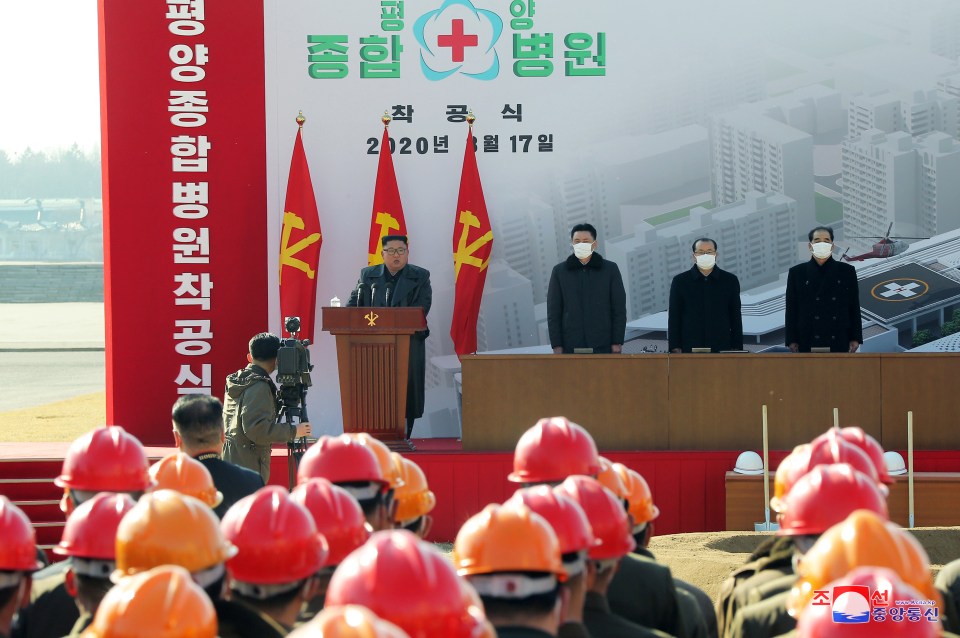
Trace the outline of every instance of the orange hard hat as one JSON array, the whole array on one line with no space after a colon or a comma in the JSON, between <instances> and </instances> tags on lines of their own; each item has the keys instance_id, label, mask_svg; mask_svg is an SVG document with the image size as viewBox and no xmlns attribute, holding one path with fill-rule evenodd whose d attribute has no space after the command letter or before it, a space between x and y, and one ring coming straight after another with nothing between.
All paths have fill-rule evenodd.
<instances>
[{"instance_id":1,"label":"orange hard hat","mask_svg":"<svg viewBox=\"0 0 960 638\"><path fill-rule=\"evenodd\" d=\"M513 462L513 471L508 477L509 481L521 483L559 483L569 475L580 474L595 477L600 470L599 456L594 440L587 430L563 417L543 418L524 433L516 445Z\"/></svg>"},{"instance_id":2,"label":"orange hard hat","mask_svg":"<svg viewBox=\"0 0 960 638\"><path fill-rule=\"evenodd\" d=\"M348 556L335 571L329 583L325 602L326 606L354 604L363 605L382 618L399 626L413 638L480 638L486 635L487 629L465 592L465 582L457 575L451 562L431 544L419 540L417 536L406 530L386 530L374 533L368 542Z\"/></svg>"},{"instance_id":3,"label":"orange hard hat","mask_svg":"<svg viewBox=\"0 0 960 638\"><path fill-rule=\"evenodd\" d=\"M220 565L236 553L238 549L225 540L220 530L219 521L209 506L195 498L172 490L164 489L146 493L122 518L116 531L116 577L134 574L162 565L178 565L195 574Z\"/></svg>"},{"instance_id":4,"label":"orange hard hat","mask_svg":"<svg viewBox=\"0 0 960 638\"><path fill-rule=\"evenodd\" d=\"M615 463L613 467L627 488L628 512L632 517L636 525L644 524L654 520L658 517L660 512L658 508L653 502L652 493L646 480L640 473L620 463Z\"/></svg>"},{"instance_id":5,"label":"orange hard hat","mask_svg":"<svg viewBox=\"0 0 960 638\"><path fill-rule=\"evenodd\" d=\"M931 578L929 560L923 548L911 534L876 513L865 510L853 511L844 521L828 529L805 554L799 564L797 570L799 578L792 590L788 602L788 610L797 617L803 612L816 590L822 590L828 583L842 577L857 567L886 567L897 573L903 581L920 591L925 599L941 600Z\"/></svg>"},{"instance_id":6,"label":"orange hard hat","mask_svg":"<svg viewBox=\"0 0 960 638\"><path fill-rule=\"evenodd\" d=\"M811 605L798 620L796 634L798 638L873 638L880 636L887 638L935 638L941 635L942 626L939 621L933 622L924 617L916 621L908 621L905 617L895 622L887 613L881 621L872 614L872 600L863 600L862 595L848 598L852 603L844 606L853 611L868 615L867 621L858 623L842 623L835 620L835 604ZM883 596L890 606L895 606L893 601L924 601L924 595L912 586L904 582L898 574L889 569L874 567L860 567L825 586L831 594L841 587L859 588L866 587L872 597L876 592ZM917 606L921 611L930 607ZM852 604L853 599L859 604Z\"/></svg>"},{"instance_id":7,"label":"orange hard hat","mask_svg":"<svg viewBox=\"0 0 960 638\"><path fill-rule=\"evenodd\" d=\"M561 552L556 533L545 519L521 504L515 502L512 506L491 504L465 522L456 536L452 558L458 574L464 576L499 573L538 572L555 574L564 581L566 574L561 561Z\"/></svg>"},{"instance_id":8,"label":"orange hard hat","mask_svg":"<svg viewBox=\"0 0 960 638\"><path fill-rule=\"evenodd\" d=\"M866 453L876 467L880 481L885 484L892 484L893 480L889 474L887 466L884 458L884 450L877 440L858 426L847 426L839 429L838 434L846 441L858 447Z\"/></svg>"},{"instance_id":9,"label":"orange hard hat","mask_svg":"<svg viewBox=\"0 0 960 638\"><path fill-rule=\"evenodd\" d=\"M140 442L121 427L113 425L100 427L79 437L71 443L63 463L61 474L54 481L57 486L82 491L138 492L146 490L152 484L148 472L149 463L144 449Z\"/></svg>"},{"instance_id":10,"label":"orange hard hat","mask_svg":"<svg viewBox=\"0 0 960 638\"><path fill-rule=\"evenodd\" d=\"M376 457L383 476L389 484L391 489L397 489L403 485L403 478L401 473L393 461L391 451L384 443L365 432L359 432L357 433L347 433L347 435L353 438L372 451Z\"/></svg>"},{"instance_id":11,"label":"orange hard hat","mask_svg":"<svg viewBox=\"0 0 960 638\"><path fill-rule=\"evenodd\" d=\"M618 498L624 501L628 500L629 492L626 484L614 467L614 463L600 455L600 470L597 475L597 479L602 485L613 493Z\"/></svg>"},{"instance_id":12,"label":"orange hard hat","mask_svg":"<svg viewBox=\"0 0 960 638\"><path fill-rule=\"evenodd\" d=\"M336 484L341 483L366 482L378 483L384 486L388 485L376 456L371 447L363 444L351 436L345 434L335 437L323 436L303 454L298 469L298 483L302 483L312 478L324 478Z\"/></svg>"},{"instance_id":13,"label":"orange hard hat","mask_svg":"<svg viewBox=\"0 0 960 638\"><path fill-rule=\"evenodd\" d=\"M774 493L770 503L772 509L776 512L780 512L783 507L783 499L792 487L810 468L810 455L811 445L807 443L796 446L779 464L776 471L774 481Z\"/></svg>"},{"instance_id":14,"label":"orange hard hat","mask_svg":"<svg viewBox=\"0 0 960 638\"><path fill-rule=\"evenodd\" d=\"M570 497L580 505L590 522L594 535L600 543L589 549L588 556L594 560L606 560L618 558L636 549L636 543L631 533L628 516L621 503L595 479L578 475L569 477L555 489L561 494Z\"/></svg>"},{"instance_id":15,"label":"orange hard hat","mask_svg":"<svg viewBox=\"0 0 960 638\"><path fill-rule=\"evenodd\" d=\"M784 506L779 515L780 530L776 534L785 536L808 535L818 535L845 519L852 512L859 509L868 509L887 520L888 511L885 499L876 482L847 464L818 465L798 480L784 500Z\"/></svg>"},{"instance_id":16,"label":"orange hard hat","mask_svg":"<svg viewBox=\"0 0 960 638\"><path fill-rule=\"evenodd\" d=\"M0 495L0 542L0 571L21 572L32 572L42 567L37 558L35 532L29 519L23 511L9 500L6 496Z\"/></svg>"},{"instance_id":17,"label":"orange hard hat","mask_svg":"<svg viewBox=\"0 0 960 638\"><path fill-rule=\"evenodd\" d=\"M229 509L222 520L221 527L226 538L238 548L238 554L227 562L227 570L234 581L259 585L284 584L302 580L319 572L324 566L328 553L327 541L318 531L312 515L281 486L269 485L242 499Z\"/></svg>"},{"instance_id":18,"label":"orange hard hat","mask_svg":"<svg viewBox=\"0 0 960 638\"><path fill-rule=\"evenodd\" d=\"M191 579L191 575L181 567L170 565L163 565L135 575L121 579L104 597L89 628L81 635L85 638L214 638L218 631L217 618L213 604L204 591Z\"/></svg>"},{"instance_id":19,"label":"orange hard hat","mask_svg":"<svg viewBox=\"0 0 960 638\"><path fill-rule=\"evenodd\" d=\"M123 516L135 506L135 501L126 493L101 492L79 506L71 513L66 522L60 543L53 548L53 552L59 555L113 562L115 558L117 529Z\"/></svg>"},{"instance_id":20,"label":"orange hard hat","mask_svg":"<svg viewBox=\"0 0 960 638\"><path fill-rule=\"evenodd\" d=\"M436 498L433 492L429 489L426 477L421 468L413 461L404 457L397 453L392 453L393 462L403 480L403 485L396 490L394 495L397 505L394 517L395 522L402 524L407 524L427 514L433 510L436 504Z\"/></svg>"},{"instance_id":21,"label":"orange hard hat","mask_svg":"<svg viewBox=\"0 0 960 638\"><path fill-rule=\"evenodd\" d=\"M361 508L357 501L345 490L321 478L314 478L297 486L290 495L293 500L306 508L312 516L318 531L326 540L329 551L325 564L329 566L336 566L350 553L367 541L371 533Z\"/></svg>"},{"instance_id":22,"label":"orange hard hat","mask_svg":"<svg viewBox=\"0 0 960 638\"><path fill-rule=\"evenodd\" d=\"M365 607L357 605L346 605L337 607L328 607L324 609L310 621L289 634L289 638L409 638L408 634L394 624L379 618L375 614Z\"/></svg>"},{"instance_id":23,"label":"orange hard hat","mask_svg":"<svg viewBox=\"0 0 960 638\"><path fill-rule=\"evenodd\" d=\"M181 452L178 452L167 456L153 464L149 470L150 477L156 484L155 489L172 489L196 498L204 502L211 508L216 508L223 501L223 494L216 489L210 472L202 463Z\"/></svg>"},{"instance_id":24,"label":"orange hard hat","mask_svg":"<svg viewBox=\"0 0 960 638\"><path fill-rule=\"evenodd\" d=\"M588 550L598 543L594 536L590 523L578 502L546 485L518 489L504 505L523 505L544 518L553 529L557 536L561 555Z\"/></svg>"}]
</instances>

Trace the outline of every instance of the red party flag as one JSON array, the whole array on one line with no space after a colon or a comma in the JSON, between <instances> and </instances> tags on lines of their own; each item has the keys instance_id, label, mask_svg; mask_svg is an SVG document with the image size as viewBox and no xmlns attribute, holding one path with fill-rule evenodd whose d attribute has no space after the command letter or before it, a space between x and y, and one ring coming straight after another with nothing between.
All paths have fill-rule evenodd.
<instances>
[{"instance_id":1,"label":"red party flag","mask_svg":"<svg viewBox=\"0 0 960 638\"><path fill-rule=\"evenodd\" d=\"M373 203L368 246L368 266L384 263L381 252L381 237L388 235L406 235L406 226L392 158L389 135L385 124L380 149L378 168Z\"/></svg>"},{"instance_id":2,"label":"red party flag","mask_svg":"<svg viewBox=\"0 0 960 638\"><path fill-rule=\"evenodd\" d=\"M292 155L284 208L279 261L279 277L281 321L282 326L285 317L299 316L301 320L301 332L299 338L313 340L316 299L316 273L322 241L322 237L317 206L302 140L302 125L304 120L301 113L297 120L299 126Z\"/></svg>"},{"instance_id":3,"label":"red party flag","mask_svg":"<svg viewBox=\"0 0 960 638\"><path fill-rule=\"evenodd\" d=\"M453 250L455 277L455 296L451 334L457 356L477 351L477 323L485 279L493 244L493 234L485 202L477 164L471 124L467 137L453 237Z\"/></svg>"}]
</instances>

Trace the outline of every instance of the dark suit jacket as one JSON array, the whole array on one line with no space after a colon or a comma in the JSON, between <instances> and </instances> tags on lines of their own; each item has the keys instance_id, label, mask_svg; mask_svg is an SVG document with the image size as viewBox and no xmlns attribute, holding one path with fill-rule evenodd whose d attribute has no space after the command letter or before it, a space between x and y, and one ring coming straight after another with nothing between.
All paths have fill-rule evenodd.
<instances>
[{"instance_id":1,"label":"dark suit jacket","mask_svg":"<svg viewBox=\"0 0 960 638\"><path fill-rule=\"evenodd\" d=\"M828 347L834 352L849 352L849 341L863 342L857 275L853 266L830 258L822 266L812 259L789 269L786 292L785 339L786 344L797 343L801 352L809 352L812 347Z\"/></svg>"},{"instance_id":2,"label":"dark suit jacket","mask_svg":"<svg viewBox=\"0 0 960 638\"><path fill-rule=\"evenodd\" d=\"M689 353L693 348L708 347L714 352L726 350L741 350L743 346L742 321L739 280L736 276L715 266L706 278L695 264L691 269L675 276L672 281L669 301L668 334L669 347L671 351L678 348Z\"/></svg>"},{"instance_id":3,"label":"dark suit jacket","mask_svg":"<svg viewBox=\"0 0 960 638\"><path fill-rule=\"evenodd\" d=\"M423 307L425 317L429 312L432 302L432 291L429 271L425 269L408 263L400 272L398 278L388 287L387 271L383 264L362 268L358 284L364 283L364 291L362 295L358 295L356 286L351 293L347 306L402 307ZM414 333L410 340L406 415L408 419L422 417L425 398L425 340L429 335L429 329ZM390 289L389 299L386 293Z\"/></svg>"},{"instance_id":4,"label":"dark suit jacket","mask_svg":"<svg viewBox=\"0 0 960 638\"><path fill-rule=\"evenodd\" d=\"M252 494L264 486L264 482L258 472L221 460L219 455L211 453L198 455L197 460L207 468L211 475L215 486L223 495L223 500L219 506L214 509L215 514L222 519L227 510L238 501L244 497Z\"/></svg>"}]
</instances>

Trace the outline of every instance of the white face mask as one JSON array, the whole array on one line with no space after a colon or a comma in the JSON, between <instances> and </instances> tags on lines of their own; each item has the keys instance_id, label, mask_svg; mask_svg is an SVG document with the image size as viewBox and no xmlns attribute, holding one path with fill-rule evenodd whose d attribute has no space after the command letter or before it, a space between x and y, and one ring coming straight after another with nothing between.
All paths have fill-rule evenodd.
<instances>
[{"instance_id":1,"label":"white face mask","mask_svg":"<svg viewBox=\"0 0 960 638\"><path fill-rule=\"evenodd\" d=\"M833 247L831 243L820 241L812 244L812 254L818 259L825 259L832 255Z\"/></svg>"},{"instance_id":2,"label":"white face mask","mask_svg":"<svg viewBox=\"0 0 960 638\"><path fill-rule=\"evenodd\" d=\"M590 256L593 251L592 247L592 243L578 243L573 245L574 255L579 259L584 259Z\"/></svg>"},{"instance_id":3,"label":"white face mask","mask_svg":"<svg viewBox=\"0 0 960 638\"><path fill-rule=\"evenodd\" d=\"M716 255L710 254L705 254L703 255L698 255L695 257L697 266L703 270L708 270L712 269L715 265L716 261Z\"/></svg>"}]
</instances>

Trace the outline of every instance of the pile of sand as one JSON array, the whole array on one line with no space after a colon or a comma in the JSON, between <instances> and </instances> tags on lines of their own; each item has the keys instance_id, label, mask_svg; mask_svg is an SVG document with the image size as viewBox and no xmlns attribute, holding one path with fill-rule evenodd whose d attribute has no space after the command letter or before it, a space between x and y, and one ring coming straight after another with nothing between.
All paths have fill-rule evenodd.
<instances>
[{"instance_id":1,"label":"pile of sand","mask_svg":"<svg viewBox=\"0 0 960 638\"><path fill-rule=\"evenodd\" d=\"M659 561L669 565L674 575L701 588L715 600L721 584L733 569L744 563L750 554L767 535L763 533L743 532L714 532L667 535L653 538L649 547ZM960 527L943 528L916 528L911 531L928 553L934 575L946 564L960 557Z\"/></svg>"}]
</instances>

